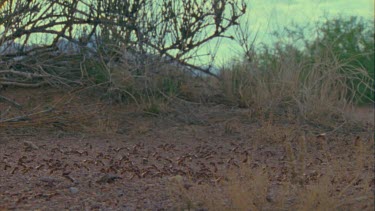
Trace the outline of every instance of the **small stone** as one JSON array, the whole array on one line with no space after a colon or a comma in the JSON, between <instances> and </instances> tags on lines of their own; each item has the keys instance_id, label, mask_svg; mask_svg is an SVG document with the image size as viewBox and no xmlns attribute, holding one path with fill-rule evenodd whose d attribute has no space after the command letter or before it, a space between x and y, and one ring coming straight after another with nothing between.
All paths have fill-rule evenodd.
<instances>
[{"instance_id":1,"label":"small stone","mask_svg":"<svg viewBox=\"0 0 375 211\"><path fill-rule=\"evenodd\" d=\"M178 183L182 183L183 181L183 177L180 175L175 175L177 176L172 176L168 178L169 181Z\"/></svg>"},{"instance_id":2,"label":"small stone","mask_svg":"<svg viewBox=\"0 0 375 211\"><path fill-rule=\"evenodd\" d=\"M75 187L70 187L69 189L70 193L75 194L79 192L79 189Z\"/></svg>"},{"instance_id":3,"label":"small stone","mask_svg":"<svg viewBox=\"0 0 375 211\"><path fill-rule=\"evenodd\" d=\"M26 149L30 150L30 149L34 150L38 150L39 148L37 145L30 141L24 141L23 144L25 145Z\"/></svg>"}]
</instances>

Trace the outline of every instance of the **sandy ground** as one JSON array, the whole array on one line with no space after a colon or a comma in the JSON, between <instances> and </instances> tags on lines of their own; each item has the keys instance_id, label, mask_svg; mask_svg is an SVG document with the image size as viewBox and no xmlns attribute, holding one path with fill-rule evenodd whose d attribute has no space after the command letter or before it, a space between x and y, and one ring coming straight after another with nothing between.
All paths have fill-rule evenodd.
<instances>
[{"instance_id":1,"label":"sandy ground","mask_svg":"<svg viewBox=\"0 0 375 211\"><path fill-rule=\"evenodd\" d=\"M258 118L248 109L235 109L224 106L196 106L185 107L184 111L155 117L125 109L114 108L107 116L102 113L110 122L90 115L91 127L74 126L70 128L65 119L59 120L51 116L38 119L44 123L25 124L21 122L0 124L0 210L173 210L178 208L175 198L171 194L171 181L178 175L189 179L191 184L187 183L187 189L192 184L219 182L228 169L235 169L242 165L252 169L262 167L273 170L269 180L277 190L278 181L283 181L288 173L287 154L285 147L285 139L289 139L294 151L298 149L298 138L302 133L306 138L308 155L306 159L308 163L303 183L309 184L319 177L316 172L324 172L331 167L324 161L340 161L347 170L345 174L351 175L357 166L353 157L358 138L367 150L363 155L364 160L362 172L358 180L358 186L365 186L374 191L373 138L372 123L360 127L353 132L344 128L326 136L324 144L317 135L326 131L320 128L304 125L292 120L287 121L283 118L273 117L274 119ZM349 208L373 210L373 195L369 195L369 200L361 201L350 204ZM359 119L370 121L373 108L362 108L355 112ZM336 183L338 188L345 188L349 180L340 178ZM354 186L346 193L350 195L361 193L361 189Z\"/></svg>"}]
</instances>

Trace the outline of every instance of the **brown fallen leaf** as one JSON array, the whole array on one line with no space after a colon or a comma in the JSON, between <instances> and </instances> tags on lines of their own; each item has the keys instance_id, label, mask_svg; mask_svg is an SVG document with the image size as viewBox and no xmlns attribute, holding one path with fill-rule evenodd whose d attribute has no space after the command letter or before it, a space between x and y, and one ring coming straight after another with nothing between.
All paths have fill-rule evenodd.
<instances>
[{"instance_id":1,"label":"brown fallen leaf","mask_svg":"<svg viewBox=\"0 0 375 211\"><path fill-rule=\"evenodd\" d=\"M15 167L11 172L11 174L14 174L16 170L20 169L17 167Z\"/></svg>"},{"instance_id":2,"label":"brown fallen leaf","mask_svg":"<svg viewBox=\"0 0 375 211\"><path fill-rule=\"evenodd\" d=\"M145 172L141 173L141 177L143 178L148 174L151 172L147 170Z\"/></svg>"},{"instance_id":3,"label":"brown fallen leaf","mask_svg":"<svg viewBox=\"0 0 375 211\"><path fill-rule=\"evenodd\" d=\"M219 177L215 179L214 178L213 182L218 183L224 178L221 177Z\"/></svg>"},{"instance_id":4,"label":"brown fallen leaf","mask_svg":"<svg viewBox=\"0 0 375 211\"><path fill-rule=\"evenodd\" d=\"M38 170L46 165L42 164L37 166L36 165L35 169Z\"/></svg>"},{"instance_id":5,"label":"brown fallen leaf","mask_svg":"<svg viewBox=\"0 0 375 211\"><path fill-rule=\"evenodd\" d=\"M62 176L67 179L73 183L77 183L77 181L72 177L70 175L71 172L64 172L63 171Z\"/></svg>"},{"instance_id":6,"label":"brown fallen leaf","mask_svg":"<svg viewBox=\"0 0 375 211\"><path fill-rule=\"evenodd\" d=\"M106 174L103 176L97 181L96 182L100 184L109 183L111 183L115 182L115 180L120 179L121 179L123 178L117 175L111 174Z\"/></svg>"},{"instance_id":7,"label":"brown fallen leaf","mask_svg":"<svg viewBox=\"0 0 375 211\"><path fill-rule=\"evenodd\" d=\"M53 177L43 176L45 177L40 177L40 181L45 182L58 182L62 181L58 179Z\"/></svg>"},{"instance_id":8,"label":"brown fallen leaf","mask_svg":"<svg viewBox=\"0 0 375 211\"><path fill-rule=\"evenodd\" d=\"M51 187L56 185L56 183L58 183L62 182L62 181L56 178L52 177L44 176L46 177L41 177L39 180L44 183L48 186L50 186Z\"/></svg>"}]
</instances>

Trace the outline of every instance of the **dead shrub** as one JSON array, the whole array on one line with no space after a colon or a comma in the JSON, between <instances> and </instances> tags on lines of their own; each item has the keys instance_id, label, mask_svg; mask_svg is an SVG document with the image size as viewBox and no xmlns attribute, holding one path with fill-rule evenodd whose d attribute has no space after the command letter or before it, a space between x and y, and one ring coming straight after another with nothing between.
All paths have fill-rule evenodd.
<instances>
[{"instance_id":1,"label":"dead shrub","mask_svg":"<svg viewBox=\"0 0 375 211\"><path fill-rule=\"evenodd\" d=\"M359 81L360 85L371 89L372 79L365 70L348 65L343 61L338 60L332 55L322 58L320 57L311 62L303 61L299 61L293 58L293 51L286 55L282 55L276 60L276 64L265 69L251 63L243 62L233 64L231 67L222 69L220 73L221 77L221 81L220 88L227 99L241 107L250 107L263 110L264 112L282 113L286 110L294 111L294 115L303 119L331 127L334 127L348 120L344 114L345 109L354 105L354 100L356 95L361 94L358 89L359 85L355 85L349 81Z\"/></svg>"}]
</instances>

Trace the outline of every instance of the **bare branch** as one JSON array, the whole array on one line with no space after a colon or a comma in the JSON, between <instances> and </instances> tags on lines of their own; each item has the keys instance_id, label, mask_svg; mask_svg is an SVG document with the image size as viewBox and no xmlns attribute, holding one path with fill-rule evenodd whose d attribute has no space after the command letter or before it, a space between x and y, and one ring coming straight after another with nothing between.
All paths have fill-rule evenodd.
<instances>
[{"instance_id":1,"label":"bare branch","mask_svg":"<svg viewBox=\"0 0 375 211\"><path fill-rule=\"evenodd\" d=\"M4 96L0 95L0 103L1 101L6 102L10 104L18 109L21 109L22 107L20 104Z\"/></svg>"}]
</instances>

